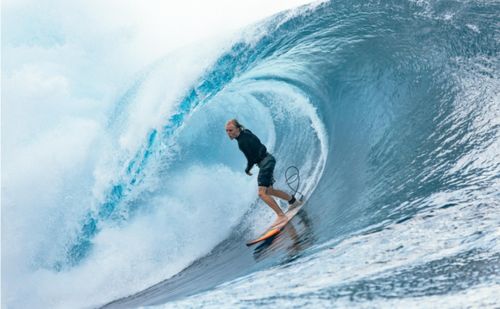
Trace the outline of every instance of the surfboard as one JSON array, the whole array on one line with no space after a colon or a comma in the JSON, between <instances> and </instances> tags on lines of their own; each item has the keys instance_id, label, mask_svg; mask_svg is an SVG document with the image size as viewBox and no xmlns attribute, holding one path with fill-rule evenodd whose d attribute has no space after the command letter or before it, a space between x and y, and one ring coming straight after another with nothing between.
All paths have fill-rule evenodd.
<instances>
[{"instance_id":1,"label":"surfboard","mask_svg":"<svg viewBox=\"0 0 500 309\"><path fill-rule=\"evenodd\" d=\"M257 238L249 241L245 244L248 246L261 242L275 236L281 232L290 221L300 210L303 207L304 203L302 200L301 203L297 206L287 210L285 214L287 218L284 222L278 225L274 226L272 226L269 228L261 235Z\"/></svg>"}]
</instances>

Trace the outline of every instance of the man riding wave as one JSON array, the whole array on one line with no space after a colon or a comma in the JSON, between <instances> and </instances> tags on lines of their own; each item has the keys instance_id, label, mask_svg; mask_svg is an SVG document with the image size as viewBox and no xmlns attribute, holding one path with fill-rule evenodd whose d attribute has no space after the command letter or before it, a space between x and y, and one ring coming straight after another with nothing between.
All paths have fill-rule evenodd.
<instances>
[{"instance_id":1,"label":"man riding wave","mask_svg":"<svg viewBox=\"0 0 500 309\"><path fill-rule=\"evenodd\" d=\"M258 137L254 135L251 131L247 129L235 119L231 119L226 124L226 132L231 140L236 139L238 143L239 148L244 154L247 160L247 165L245 169L245 173L250 176L252 175L251 170L255 164L259 167L258 180L258 196L279 216L273 224L273 226L281 224L287 220L286 216L272 196L280 198L287 201L291 209L298 206L302 203L294 197L283 191L273 188L274 179L273 174L276 162L275 158L271 154L267 152L267 148L261 142Z\"/></svg>"}]
</instances>

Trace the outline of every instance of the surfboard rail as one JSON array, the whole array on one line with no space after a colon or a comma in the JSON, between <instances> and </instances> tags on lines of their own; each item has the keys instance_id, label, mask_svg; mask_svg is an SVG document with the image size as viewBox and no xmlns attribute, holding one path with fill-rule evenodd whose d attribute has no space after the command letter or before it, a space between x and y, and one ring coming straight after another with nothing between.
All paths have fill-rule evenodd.
<instances>
[{"instance_id":1,"label":"surfboard rail","mask_svg":"<svg viewBox=\"0 0 500 309\"><path fill-rule=\"evenodd\" d=\"M248 246L261 242L265 240L273 237L279 234L284 228L291 220L300 210L303 207L304 203L302 200L299 205L290 209L289 208L285 214L287 218L287 220L286 221L276 226L272 226L265 231L265 232L255 239L249 241L245 244Z\"/></svg>"}]
</instances>

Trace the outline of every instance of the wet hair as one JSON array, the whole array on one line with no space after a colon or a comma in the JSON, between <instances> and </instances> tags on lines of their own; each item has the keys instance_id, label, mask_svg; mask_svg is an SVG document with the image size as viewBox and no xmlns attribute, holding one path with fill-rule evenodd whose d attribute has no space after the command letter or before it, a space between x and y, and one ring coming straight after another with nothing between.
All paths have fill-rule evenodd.
<instances>
[{"instance_id":1,"label":"wet hair","mask_svg":"<svg viewBox=\"0 0 500 309\"><path fill-rule=\"evenodd\" d=\"M246 128L236 119L232 119L228 121L232 123L236 126L235 127L241 130L243 130Z\"/></svg>"}]
</instances>

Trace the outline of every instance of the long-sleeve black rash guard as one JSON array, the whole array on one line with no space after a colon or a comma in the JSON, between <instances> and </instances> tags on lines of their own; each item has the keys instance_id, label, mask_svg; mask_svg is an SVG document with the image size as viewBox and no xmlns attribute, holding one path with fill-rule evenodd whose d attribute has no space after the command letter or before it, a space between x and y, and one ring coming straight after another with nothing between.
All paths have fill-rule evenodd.
<instances>
[{"instance_id":1,"label":"long-sleeve black rash guard","mask_svg":"<svg viewBox=\"0 0 500 309\"><path fill-rule=\"evenodd\" d=\"M244 154L247 159L247 166L245 170L247 173L250 171L254 164L256 164L266 157L267 153L267 149L261 142L258 137L253 134L250 130L245 129L240 132L239 137L236 137L238 144L239 148Z\"/></svg>"}]
</instances>

